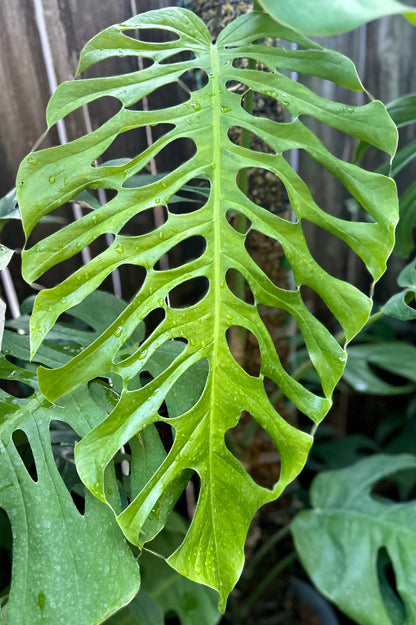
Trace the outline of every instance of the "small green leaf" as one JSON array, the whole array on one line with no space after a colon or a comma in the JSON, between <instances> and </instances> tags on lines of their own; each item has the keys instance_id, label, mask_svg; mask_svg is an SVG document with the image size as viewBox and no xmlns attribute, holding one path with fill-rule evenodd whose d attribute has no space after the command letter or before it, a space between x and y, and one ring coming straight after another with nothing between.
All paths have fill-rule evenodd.
<instances>
[{"instance_id":1,"label":"small green leaf","mask_svg":"<svg viewBox=\"0 0 416 625\"><path fill-rule=\"evenodd\" d=\"M349 349L349 357L342 377L358 392L362 393L380 395L395 395L413 392L416 388L416 370L414 364L416 360L416 347L410 344L398 342L385 342L381 343L373 343L352 345ZM383 370L401 377L406 384L392 384L385 381L372 370L371 366L376 366Z\"/></svg>"},{"instance_id":2,"label":"small green leaf","mask_svg":"<svg viewBox=\"0 0 416 625\"><path fill-rule=\"evenodd\" d=\"M259 0L260 3L269 14L280 23L302 33L319 36L328 36L352 30L367 22L390 15L401 14L412 23L416 25L416 9L396 0L298 0L294 3L289 3L285 0Z\"/></svg>"},{"instance_id":3,"label":"small green leaf","mask_svg":"<svg viewBox=\"0 0 416 625\"><path fill-rule=\"evenodd\" d=\"M0 245L0 270L4 269L9 263L13 254L13 250L12 250L1 244Z\"/></svg>"},{"instance_id":4,"label":"small green leaf","mask_svg":"<svg viewBox=\"0 0 416 625\"><path fill-rule=\"evenodd\" d=\"M391 297L382 308L382 311L387 315L404 321L411 320L416 318L416 308L411 306L416 301L416 258L404 268L399 275L398 280L398 285L404 288L404 291Z\"/></svg>"},{"instance_id":5,"label":"small green leaf","mask_svg":"<svg viewBox=\"0 0 416 625\"><path fill-rule=\"evenodd\" d=\"M316 587L355 622L360 625L396 625L416 622L416 602L414 593L408 591L416 586L416 573L414 565L416 557L416 504L414 500L399 503L371 494L377 483L399 471L408 470L414 473L416 469L416 457L412 455L379 455L371 457L343 470L320 473L311 486L311 501L313 509L299 513L292 524L292 532L300 559ZM386 576L385 567L391 563L395 580L395 589L390 575Z\"/></svg>"},{"instance_id":6,"label":"small green leaf","mask_svg":"<svg viewBox=\"0 0 416 625\"><path fill-rule=\"evenodd\" d=\"M49 430L52 419L68 423L82 437L106 415L89 396L88 389L84 387L62 399L59 404L51 405L38 393L26 399L18 399L0 390L0 505L9 517L13 532L13 563L12 580L7 609L7 624L62 625L77 623L96 625L129 601L137 591L140 579L138 567L110 511L87 491L84 515L78 511L57 469L52 451ZM36 375L9 363L4 356L0 354L0 377L4 380L18 381L36 388ZM17 451L12 434L24 431L33 454L37 476L36 482L30 475Z\"/></svg>"},{"instance_id":7,"label":"small green leaf","mask_svg":"<svg viewBox=\"0 0 416 625\"><path fill-rule=\"evenodd\" d=\"M13 188L4 196L0 200L0 220L21 219L20 212L18 206L17 199L16 190L17 189Z\"/></svg>"},{"instance_id":8,"label":"small green leaf","mask_svg":"<svg viewBox=\"0 0 416 625\"><path fill-rule=\"evenodd\" d=\"M390 102L386 106L386 108L398 128L404 127L410 124L416 123L416 94L412 94L405 95Z\"/></svg>"}]
</instances>

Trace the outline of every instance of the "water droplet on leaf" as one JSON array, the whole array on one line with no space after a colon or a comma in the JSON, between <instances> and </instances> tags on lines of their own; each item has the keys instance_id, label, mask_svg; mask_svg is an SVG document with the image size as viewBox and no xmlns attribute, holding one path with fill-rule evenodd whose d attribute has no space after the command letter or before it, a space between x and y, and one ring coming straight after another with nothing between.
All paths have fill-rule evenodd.
<instances>
[{"instance_id":1,"label":"water droplet on leaf","mask_svg":"<svg viewBox=\"0 0 416 625\"><path fill-rule=\"evenodd\" d=\"M49 178L49 183L53 184L54 183L56 182L55 176L54 175L50 175Z\"/></svg>"}]
</instances>

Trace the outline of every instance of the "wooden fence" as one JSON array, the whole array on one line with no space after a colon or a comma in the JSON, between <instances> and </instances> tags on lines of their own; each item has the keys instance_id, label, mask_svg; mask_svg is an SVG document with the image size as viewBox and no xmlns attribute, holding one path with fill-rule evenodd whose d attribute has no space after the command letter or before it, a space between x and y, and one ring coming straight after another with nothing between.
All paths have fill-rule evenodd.
<instances>
[{"instance_id":1,"label":"wooden fence","mask_svg":"<svg viewBox=\"0 0 416 625\"><path fill-rule=\"evenodd\" d=\"M53 69L58 83L74 76L77 58L83 45L97 32L114 23L124 21L133 15L134 3L130 0L0 0L0 151L1 166L0 183L0 197L13 187L19 162L32 147L45 130L45 111L51 89L51 69L45 56L45 41L49 43ZM386 102L405 93L416 90L416 30L399 17L380 20L352 33L324 40L324 45L335 48L351 57L362 72L367 89L376 97ZM320 243L313 246L318 260L325 266L331 267L338 276L345 276L360 270L349 266L342 243L321 238L321 233L316 233ZM311 191L317 200L337 215L345 214L345 197L337 184L328 176L313 181ZM71 115L65 129L69 140L85 132L85 119L80 115ZM332 132L324 136L326 145L336 154L348 156L349 145L339 141L338 133ZM138 12L174 4L175 0L137 0L136 4ZM108 117L110 104L105 102L93 111L93 127L97 126ZM22 245L22 237L10 227L5 232L4 242L11 247ZM314 180L313 166L300 154L300 170ZM327 83L323 88L327 97L338 99L341 93ZM53 130L41 144L46 147L58 142L57 131ZM132 144L126 147L128 153L136 151L143 138L131 137ZM46 26L42 36L42 22Z\"/></svg>"}]
</instances>

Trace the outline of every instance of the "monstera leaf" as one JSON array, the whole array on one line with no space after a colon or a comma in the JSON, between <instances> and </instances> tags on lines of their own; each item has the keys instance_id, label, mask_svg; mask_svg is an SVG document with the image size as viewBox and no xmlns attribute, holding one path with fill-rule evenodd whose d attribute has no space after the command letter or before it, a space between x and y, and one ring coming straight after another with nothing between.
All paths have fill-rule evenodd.
<instances>
[{"instance_id":1,"label":"monstera leaf","mask_svg":"<svg viewBox=\"0 0 416 625\"><path fill-rule=\"evenodd\" d=\"M13 388L18 384L23 386L28 397L20 398L0 389L0 507L6 512L11 524L13 535L12 581L7 604L7 625L19 625L23 623L54 625L73 623L99 623L129 601L136 594L140 579L138 566L111 512L87 491L85 498L85 510L81 511L76 506L56 466L51 444L51 424L53 420L70 425L81 438L106 416L94 400L86 386L60 400L59 404L51 405L38 391L36 374L13 364L4 354L18 353L19 361L29 357L28 337L5 332L4 353L0 355L0 378ZM59 358L55 350L44 349L38 361L49 364ZM26 454L29 448L33 455L33 464L18 451L25 442ZM61 363L68 359L60 357Z\"/></svg>"},{"instance_id":2,"label":"monstera leaf","mask_svg":"<svg viewBox=\"0 0 416 625\"><path fill-rule=\"evenodd\" d=\"M328 36L349 31L360 26L365 23L385 16L401 14L412 23L416 25L416 9L402 2L395 0L350 0L346 2L342 0L300 0L291 5L283 0L259 0L260 4L278 21L300 32L311 35Z\"/></svg>"},{"instance_id":3,"label":"monstera leaf","mask_svg":"<svg viewBox=\"0 0 416 625\"><path fill-rule=\"evenodd\" d=\"M92 344L61 368L39 370L40 389L52 403L97 376L110 375L123 379L121 398L110 415L80 442L75 450L79 474L92 493L113 507L127 539L141 546L157 533L192 470L199 475L200 487L195 515L184 541L167 561L186 576L219 590L221 609L243 566L243 545L251 519L261 505L277 497L304 465L313 437L289 424L270 403L263 383L267 376L315 425L321 421L331 405L331 394L345 366L346 352L304 304L302 286L310 287L319 295L342 326L348 342L368 319L372 301L356 288L332 276L317 264L308 248L303 228L308 221L342 239L362 260L375 280L383 273L392 244L398 209L394 183L389 178L360 169L333 156L300 119L305 114L393 155L398 133L380 101L356 108L323 99L285 75L284 70L315 75L356 91L363 89L351 62L340 54L325 49L277 23L261 11L245 15L228 26L213 45L205 25L190 11L176 8L148 12L98 34L82 51L79 73L98 62L116 56L144 57L147 61L143 70L117 76L71 81L60 86L49 103L48 124L105 95L119 99L122 108L97 130L68 144L29 155L19 169L17 189L26 235L30 235L39 219L86 189L113 189L113 199L23 251L24 278L32 282L50 268L69 258L108 231L116 235L112 245L59 284L38 294L31 321L31 338L33 355L59 315L91 293L114 268L126 263L146 269L145 281L127 307ZM115 509L108 497L106 468L121 446L145 432L153 422L167 422L174 431L172 447L124 510ZM225 444L225 434L237 425L241 411L248 411L274 442L282 457L280 478L272 490L257 485ZM302 149L343 183L371 218L365 223L351 223L331 216L317 205L301 177L291 168L284 155L292 148ZM291 377L282 364L258 310L263 305L284 310L296 320L323 389L315 394ZM234 228L230 214L242 216L248 226L281 243L297 284L293 291L276 287L250 256L245 246L246 234ZM294 211L293 221L288 221L252 202L239 188L239 173L254 166L267 170L283 180ZM150 124L167 130L155 143L124 164L101 167L96 161L121 134ZM152 183L132 187L128 181L177 138L192 140L195 151L191 158ZM138 110L136 103L162 86L174 85L183 74L197 69L207 82L183 103L152 110ZM235 360L228 345L227 330L232 326L242 327L257 337L262 357L260 376L250 376ZM287 108L294 121L283 124L246 112L238 84L271 97ZM184 412L169 418L163 400L184 391L184 374L197 366L206 367L203 389ZM132 217L162 203L168 206L168 220L155 231L135 236L117 234ZM186 215L170 209L169 198L197 178L210 187L206 203ZM206 248L197 259L163 271L157 262L173 248L196 235L205 238ZM196 304L183 308L171 307L168 295L178 285L203 277L209 285ZM156 308L165 316L134 353L126 356L122 346L138 325ZM142 387L136 382L141 371L144 376L155 353L170 343L177 338L182 346L160 371ZM266 154L243 147L231 138L242 129L259 137L271 148ZM234 293L229 277L232 269L245 279L253 294L254 304L246 303ZM172 40L165 43L141 40L136 29L168 31ZM297 50L259 43L269 36L298 44Z\"/></svg>"},{"instance_id":4,"label":"monstera leaf","mask_svg":"<svg viewBox=\"0 0 416 625\"><path fill-rule=\"evenodd\" d=\"M403 471L415 472L416 458L412 455L386 455L378 454L342 470L321 473L314 481L311 490L311 501L313 509L300 513L291 525L297 552L316 587L359 625L396 625L414 622L416 617L416 604L414 593L407 591L416 585L414 562L416 555L415 544L415 501L398 502L379 496L373 492L378 482L388 479L394 479L394 474Z\"/></svg>"}]
</instances>

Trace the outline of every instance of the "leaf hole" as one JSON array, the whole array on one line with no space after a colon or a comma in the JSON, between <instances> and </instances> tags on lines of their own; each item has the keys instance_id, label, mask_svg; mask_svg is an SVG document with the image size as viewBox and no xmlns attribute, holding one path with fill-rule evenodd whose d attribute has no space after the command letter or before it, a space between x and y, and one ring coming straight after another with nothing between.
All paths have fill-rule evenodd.
<instances>
[{"instance_id":1,"label":"leaf hole","mask_svg":"<svg viewBox=\"0 0 416 625\"><path fill-rule=\"evenodd\" d=\"M257 135L251 134L250 141L250 149L264 153L271 154L275 155L276 153L270 145L263 139ZM234 144L238 146L242 146L242 140L243 136L244 128L239 126L231 126L228 131L228 137L230 141ZM242 171L250 171L245 169ZM271 174L273 172L267 172ZM241 174L239 177L241 178Z\"/></svg>"},{"instance_id":2,"label":"leaf hole","mask_svg":"<svg viewBox=\"0 0 416 625\"><path fill-rule=\"evenodd\" d=\"M278 241L256 230L251 229L245 241L245 247L250 256L271 282L280 288L288 289L289 283L289 277L287 267L283 265L282 260L284 253L282 246Z\"/></svg>"},{"instance_id":3,"label":"leaf hole","mask_svg":"<svg viewBox=\"0 0 416 625\"><path fill-rule=\"evenodd\" d=\"M178 82L181 88L183 88L192 92L198 91L207 85L209 80L207 73L201 68L193 68L185 72L178 78Z\"/></svg>"},{"instance_id":4,"label":"leaf hole","mask_svg":"<svg viewBox=\"0 0 416 625\"><path fill-rule=\"evenodd\" d=\"M169 268L172 269L184 265L189 262L190 259L194 260L200 257L205 252L206 246L206 240L203 236L195 235L182 240L171 248L168 253L169 255Z\"/></svg>"},{"instance_id":5,"label":"leaf hole","mask_svg":"<svg viewBox=\"0 0 416 625\"><path fill-rule=\"evenodd\" d=\"M349 275L348 282L361 287L359 283L365 282L369 286L372 279L365 264L361 259L347 243L337 236L307 220L302 219L302 228L310 250L314 258L322 268L332 276L343 281Z\"/></svg>"},{"instance_id":6,"label":"leaf hole","mask_svg":"<svg viewBox=\"0 0 416 625\"><path fill-rule=\"evenodd\" d=\"M163 28L155 28L149 27L145 25L141 25L140 29L133 29L123 30L123 34L131 38L132 39L136 39L142 42L159 43L178 41L180 37L176 32Z\"/></svg>"},{"instance_id":7,"label":"leaf hole","mask_svg":"<svg viewBox=\"0 0 416 625\"><path fill-rule=\"evenodd\" d=\"M12 436L12 440L16 449L16 450L20 457L30 478L35 482L38 482L38 477L35 460L33 454L30 442L25 432L21 429L18 429L13 432Z\"/></svg>"},{"instance_id":8,"label":"leaf hole","mask_svg":"<svg viewBox=\"0 0 416 625\"><path fill-rule=\"evenodd\" d=\"M0 508L0 560L1 564L0 571L0 592L3 597L3 591L11 585L12 562L13 538L12 528L8 514L3 508Z\"/></svg>"},{"instance_id":9,"label":"leaf hole","mask_svg":"<svg viewBox=\"0 0 416 625\"><path fill-rule=\"evenodd\" d=\"M187 92L180 88L174 81L170 83L159 87L150 93L147 97L147 104L146 108L150 111L163 110L168 110L172 107L180 105L187 101L188 97Z\"/></svg>"},{"instance_id":10,"label":"leaf hole","mask_svg":"<svg viewBox=\"0 0 416 625\"><path fill-rule=\"evenodd\" d=\"M258 304L257 308L260 319L266 328L278 352L283 365L286 362L290 354L291 344L299 334L299 328L297 322L288 312L283 309L271 306L267 306L263 304ZM296 349L302 345L295 345Z\"/></svg>"},{"instance_id":11,"label":"leaf hole","mask_svg":"<svg viewBox=\"0 0 416 625\"><path fill-rule=\"evenodd\" d=\"M261 355L258 341L255 335L248 329L238 325L230 325L226 331L226 338L230 352L237 364L247 373L253 377L259 377L261 369Z\"/></svg>"},{"instance_id":12,"label":"leaf hole","mask_svg":"<svg viewBox=\"0 0 416 625\"><path fill-rule=\"evenodd\" d=\"M130 54L124 54L122 55L115 55L111 57L99 60L94 64L93 68L90 67L82 72L83 77L86 78L91 77L91 78L99 76L101 78L108 77L112 77L134 73L138 71L138 63L137 56ZM142 57L143 69L151 67L154 63L153 59Z\"/></svg>"},{"instance_id":13,"label":"leaf hole","mask_svg":"<svg viewBox=\"0 0 416 625\"><path fill-rule=\"evenodd\" d=\"M55 265L46 270L42 276L42 285L47 288L52 288L60 284L68 277L81 268L85 267L81 254L84 249L91 259L99 257L108 247L108 242L105 234L99 236L94 240L88 241L83 245L77 243L72 255L59 261L59 258ZM55 241L48 239L44 239L44 247L48 247L52 254L55 249ZM82 279L87 282L88 269Z\"/></svg>"},{"instance_id":14,"label":"leaf hole","mask_svg":"<svg viewBox=\"0 0 416 625\"><path fill-rule=\"evenodd\" d=\"M182 137L171 141L161 149L155 157L156 166L158 171L169 171L172 167L172 162L178 167L188 161L196 152L196 144L189 138ZM140 182L144 178L134 178L132 176L147 174L147 184L149 184L151 179L148 170L150 159L141 170L126 178L122 186L124 188L130 188L134 186L130 181L131 177L136 182ZM155 196L154 200L157 205L161 203L164 204L168 203L169 199L165 200L162 189L157 188L155 191ZM158 180L158 178L156 175L153 180L155 184ZM137 189L143 185L138 184Z\"/></svg>"},{"instance_id":15,"label":"leaf hole","mask_svg":"<svg viewBox=\"0 0 416 625\"><path fill-rule=\"evenodd\" d=\"M206 179L200 178L196 178L191 180L178 191L173 197L168 200L169 204L169 213L181 215L182 214L188 214L197 210L198 210L207 203L210 195L210 182Z\"/></svg>"},{"instance_id":16,"label":"leaf hole","mask_svg":"<svg viewBox=\"0 0 416 625\"><path fill-rule=\"evenodd\" d=\"M276 383L268 377L264 375L263 383L264 389L273 410L288 423L296 427L299 426L298 419L298 411L292 404L287 402L284 394L279 400L278 394L280 390ZM306 417L305 427L310 429L310 420Z\"/></svg>"},{"instance_id":17,"label":"leaf hole","mask_svg":"<svg viewBox=\"0 0 416 625\"><path fill-rule=\"evenodd\" d=\"M168 213L166 206L161 204L155 210L155 207L149 208L142 211L126 222L118 234L129 236L142 236L150 233L156 230L167 221ZM155 222L156 217L157 213L157 218L160 222L157 226Z\"/></svg>"},{"instance_id":18,"label":"leaf hole","mask_svg":"<svg viewBox=\"0 0 416 625\"><path fill-rule=\"evenodd\" d=\"M379 550L377 554L377 570L378 580L381 598L393 625L403 625L407 622L407 612L406 607L398 592L394 565L387 549L383 546Z\"/></svg>"},{"instance_id":19,"label":"leaf hole","mask_svg":"<svg viewBox=\"0 0 416 625\"><path fill-rule=\"evenodd\" d=\"M62 421L56 420L51 420L49 427L49 432L52 451L55 463L64 484L73 501L74 504L80 514L84 516L85 510L85 488L80 479L77 472L74 457L74 449L75 445L81 438L75 430L68 424Z\"/></svg>"},{"instance_id":20,"label":"leaf hole","mask_svg":"<svg viewBox=\"0 0 416 625\"><path fill-rule=\"evenodd\" d=\"M158 307L149 312L147 316L143 320L145 328L145 336L143 341L147 340L156 329L162 322L165 319L166 313L164 309L160 307Z\"/></svg>"},{"instance_id":21,"label":"leaf hole","mask_svg":"<svg viewBox=\"0 0 416 625\"><path fill-rule=\"evenodd\" d=\"M199 400L204 390L208 374L209 368L208 360L205 358L191 365L177 380L167 395L166 400L170 418L175 418L189 411Z\"/></svg>"},{"instance_id":22,"label":"leaf hole","mask_svg":"<svg viewBox=\"0 0 416 625\"><path fill-rule=\"evenodd\" d=\"M386 502L402 503L415 501L416 497L416 476L414 470L405 469L397 472L381 480L374 484L371 490L371 496L379 500Z\"/></svg>"},{"instance_id":23,"label":"leaf hole","mask_svg":"<svg viewBox=\"0 0 416 625\"><path fill-rule=\"evenodd\" d=\"M117 97L109 96L100 96L88 103L88 122L91 123L91 129L86 129L86 121L84 111L79 107L63 116L61 119L65 120L65 124L70 131L70 135L72 140L85 136L86 132L94 131L113 118L122 108L122 103Z\"/></svg>"},{"instance_id":24,"label":"leaf hole","mask_svg":"<svg viewBox=\"0 0 416 625\"><path fill-rule=\"evenodd\" d=\"M300 292L304 303L307 309L325 325L330 331L333 334L340 330L340 324L323 299L312 289L306 285L300 285Z\"/></svg>"},{"instance_id":25,"label":"leaf hole","mask_svg":"<svg viewBox=\"0 0 416 625\"><path fill-rule=\"evenodd\" d=\"M129 301L143 285L146 277L147 271L143 266L129 263L125 263L117 267L117 273L110 273L104 280L101 286L101 288L109 292L115 291L116 286L121 287L122 295L124 299Z\"/></svg>"},{"instance_id":26,"label":"leaf hole","mask_svg":"<svg viewBox=\"0 0 416 625\"><path fill-rule=\"evenodd\" d=\"M244 276L237 270L231 267L226 274L226 281L227 285L233 294L237 297L250 305L254 305L255 301L254 296L249 284Z\"/></svg>"},{"instance_id":27,"label":"leaf hole","mask_svg":"<svg viewBox=\"0 0 416 625\"><path fill-rule=\"evenodd\" d=\"M171 53L168 52L166 56L161 60L160 59L159 64L163 65L167 64L182 63L196 58L194 53L188 50L182 50L178 52L175 51Z\"/></svg>"},{"instance_id":28,"label":"leaf hole","mask_svg":"<svg viewBox=\"0 0 416 625\"><path fill-rule=\"evenodd\" d=\"M287 199L287 195L283 184L280 178L273 172L264 168L242 168L237 175L237 185L241 188L244 180L248 176L248 196L254 203L268 211L285 219L289 220L291 216L290 208ZM267 145L260 142L256 144L257 139L254 136L252 148L264 152L267 150Z\"/></svg>"},{"instance_id":29,"label":"leaf hole","mask_svg":"<svg viewBox=\"0 0 416 625\"><path fill-rule=\"evenodd\" d=\"M163 421L158 421L154 424L166 453L167 455L171 449L173 445L175 433L174 428L170 424ZM159 410L159 412L166 412L167 417L167 409L164 401Z\"/></svg>"},{"instance_id":30,"label":"leaf hole","mask_svg":"<svg viewBox=\"0 0 416 625\"><path fill-rule=\"evenodd\" d=\"M376 363L377 357L374 358L375 361L372 361L372 357L370 353L367 364L372 373L376 375L379 379L395 387L399 388L402 386L404 387L408 385L411 378L406 379L405 377L393 371L389 370L390 366L391 366L389 362L381 359L380 363ZM385 350L388 351L388 348Z\"/></svg>"},{"instance_id":31,"label":"leaf hole","mask_svg":"<svg viewBox=\"0 0 416 625\"><path fill-rule=\"evenodd\" d=\"M126 159L132 159L147 148L147 143L144 128L132 128L123 132L119 132L111 143L101 155L97 169L104 167L114 167L114 173L116 173L118 167L126 165Z\"/></svg>"},{"instance_id":32,"label":"leaf hole","mask_svg":"<svg viewBox=\"0 0 416 625\"><path fill-rule=\"evenodd\" d=\"M244 214L239 211L234 209L231 209L226 212L226 218L228 222L236 231L240 233L245 234L251 229L252 223Z\"/></svg>"},{"instance_id":33,"label":"leaf hole","mask_svg":"<svg viewBox=\"0 0 416 625\"><path fill-rule=\"evenodd\" d=\"M244 91L245 87L240 81L234 80L227 80L225 84L227 90L228 90L234 93L240 94Z\"/></svg>"},{"instance_id":34,"label":"leaf hole","mask_svg":"<svg viewBox=\"0 0 416 625\"><path fill-rule=\"evenodd\" d=\"M18 380L8 379L0 379L0 389L4 390L8 394L16 398L28 398L34 394L34 389L30 385L25 383ZM12 365L19 366L19 360L11 355L6 355L5 357ZM11 376L16 374L11 372Z\"/></svg>"},{"instance_id":35,"label":"leaf hole","mask_svg":"<svg viewBox=\"0 0 416 625\"><path fill-rule=\"evenodd\" d=\"M239 422L234 428L230 428L225 435L226 445L231 452L240 462L246 471L250 476L258 485L271 490L280 477L281 463L279 453L274 442L267 432L258 424L249 412L243 411L240 416Z\"/></svg>"},{"instance_id":36,"label":"leaf hole","mask_svg":"<svg viewBox=\"0 0 416 625\"><path fill-rule=\"evenodd\" d=\"M179 285L173 288L169 293L169 306L172 308L186 308L194 305L203 300L209 289L209 280L204 276L198 276L184 281Z\"/></svg>"},{"instance_id":37,"label":"leaf hole","mask_svg":"<svg viewBox=\"0 0 416 625\"><path fill-rule=\"evenodd\" d=\"M144 371L140 371L139 377L140 379L141 387L143 387L150 383L154 378L148 370L142 370ZM134 388L129 385L129 390L134 390L132 389Z\"/></svg>"},{"instance_id":38,"label":"leaf hole","mask_svg":"<svg viewBox=\"0 0 416 625\"><path fill-rule=\"evenodd\" d=\"M232 62L232 66L235 68L240 69L248 69L250 61L250 59L246 57L235 57Z\"/></svg>"}]
</instances>

